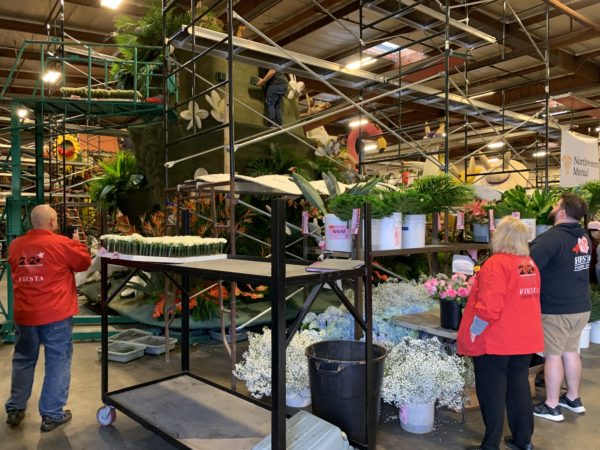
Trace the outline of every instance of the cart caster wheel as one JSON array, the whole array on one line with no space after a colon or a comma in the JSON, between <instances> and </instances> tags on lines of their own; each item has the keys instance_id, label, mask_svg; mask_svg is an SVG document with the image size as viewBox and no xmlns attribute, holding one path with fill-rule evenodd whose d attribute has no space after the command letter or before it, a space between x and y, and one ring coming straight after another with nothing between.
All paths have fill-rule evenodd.
<instances>
[{"instance_id":1,"label":"cart caster wheel","mask_svg":"<svg viewBox=\"0 0 600 450\"><path fill-rule=\"evenodd\" d=\"M98 409L97 414L97 419L98 423L102 426L109 426L116 421L116 411L114 407L110 406L103 406Z\"/></svg>"}]
</instances>

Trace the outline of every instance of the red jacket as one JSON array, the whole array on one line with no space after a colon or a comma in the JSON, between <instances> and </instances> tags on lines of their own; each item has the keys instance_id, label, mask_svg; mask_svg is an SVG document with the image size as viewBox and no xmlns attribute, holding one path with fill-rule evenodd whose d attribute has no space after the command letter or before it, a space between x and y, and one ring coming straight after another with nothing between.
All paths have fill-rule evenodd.
<instances>
[{"instance_id":1,"label":"red jacket","mask_svg":"<svg viewBox=\"0 0 600 450\"><path fill-rule=\"evenodd\" d=\"M458 353L463 355L476 356L485 354L500 355L510 355L529 354L543 351L544 345L540 301L540 277L538 268L530 257L499 253L489 258L474 278L474 282L457 335ZM470 338L470 328L475 315L489 323L481 335L477 336L473 344Z\"/></svg>"},{"instance_id":2,"label":"red jacket","mask_svg":"<svg viewBox=\"0 0 600 450\"><path fill-rule=\"evenodd\" d=\"M85 245L79 242L43 229L33 229L13 241L8 248L8 259L11 269L14 297L14 319L17 324L27 326L42 325L62 320L75 315L78 311L76 288L73 272L85 271L90 265L91 259Z\"/></svg>"}]
</instances>

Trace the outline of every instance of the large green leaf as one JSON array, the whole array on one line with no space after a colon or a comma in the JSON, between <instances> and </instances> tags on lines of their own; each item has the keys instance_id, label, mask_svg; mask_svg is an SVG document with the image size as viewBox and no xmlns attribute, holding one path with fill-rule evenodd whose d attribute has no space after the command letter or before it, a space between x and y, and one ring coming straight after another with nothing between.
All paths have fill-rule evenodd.
<instances>
[{"instance_id":1,"label":"large green leaf","mask_svg":"<svg viewBox=\"0 0 600 450\"><path fill-rule=\"evenodd\" d=\"M297 185L301 191L303 195L309 203L323 214L327 213L324 203L319 193L310 183L306 178L297 173L293 173L292 176L293 180Z\"/></svg>"}]
</instances>

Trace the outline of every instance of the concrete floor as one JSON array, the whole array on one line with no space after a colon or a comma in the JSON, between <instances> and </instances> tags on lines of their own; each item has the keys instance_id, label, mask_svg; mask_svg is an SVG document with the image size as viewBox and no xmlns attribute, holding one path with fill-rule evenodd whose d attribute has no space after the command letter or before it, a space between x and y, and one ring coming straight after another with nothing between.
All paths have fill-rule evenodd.
<instances>
[{"instance_id":1,"label":"concrete floor","mask_svg":"<svg viewBox=\"0 0 600 450\"><path fill-rule=\"evenodd\" d=\"M68 406L73 411L73 421L48 433L40 433L40 419L37 413L37 402L42 379L43 361L38 364L35 389L29 405L28 414L19 427L11 428L4 424L4 418L0 424L0 448L8 450L50 449L122 449L167 450L173 447L120 412L115 425L101 428L96 422L95 413L100 405L100 366L96 351L97 343L77 343L75 347L70 398ZM600 448L600 439L597 432L600 414L600 345L592 345L591 349L583 350L584 372L582 395L588 412L580 417L565 411L566 420L562 424L536 419L536 431L533 441L537 450L566 449L591 450ZM378 433L378 450L388 450L404 448L417 449L461 449L470 444L478 443L483 429L479 410L467 412L465 424L460 423L460 414L442 410L437 410L435 431L426 435L412 435L401 430L396 409L384 405ZM160 356L147 356L126 364L110 363L110 390L158 378L178 371L179 356L176 351L168 363ZM192 372L226 386L229 386L229 363L222 345L205 345L192 346L191 357ZM7 398L10 387L10 360L12 352L12 344L0 344L0 400Z\"/></svg>"}]
</instances>

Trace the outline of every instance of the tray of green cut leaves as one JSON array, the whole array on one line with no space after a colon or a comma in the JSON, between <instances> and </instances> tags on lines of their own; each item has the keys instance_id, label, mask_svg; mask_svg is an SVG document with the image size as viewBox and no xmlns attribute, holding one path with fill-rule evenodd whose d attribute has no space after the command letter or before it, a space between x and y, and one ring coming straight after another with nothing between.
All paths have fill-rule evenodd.
<instances>
[{"instance_id":1,"label":"tray of green cut leaves","mask_svg":"<svg viewBox=\"0 0 600 450\"><path fill-rule=\"evenodd\" d=\"M131 328L120 332L113 335L109 337L109 341L118 342L128 342L132 341L152 335L150 332L143 330L135 328Z\"/></svg>"},{"instance_id":2,"label":"tray of green cut leaves","mask_svg":"<svg viewBox=\"0 0 600 450\"><path fill-rule=\"evenodd\" d=\"M166 347L167 340L165 336L147 336L136 339L132 342L139 344L145 345L145 353L154 355L158 355L162 354L166 352ZM169 350L173 350L177 342L177 338L168 338L168 346Z\"/></svg>"},{"instance_id":3,"label":"tray of green cut leaves","mask_svg":"<svg viewBox=\"0 0 600 450\"><path fill-rule=\"evenodd\" d=\"M204 238L197 236L179 236L145 237L135 233L127 236L109 234L101 236L103 247L99 253L101 257L138 261L177 263L200 261L218 259L224 259L228 256L223 253L226 240L222 238Z\"/></svg>"},{"instance_id":4,"label":"tray of green cut leaves","mask_svg":"<svg viewBox=\"0 0 600 450\"><path fill-rule=\"evenodd\" d=\"M128 362L143 356L146 348L146 346L135 342L109 342L108 347L108 360L116 362ZM99 356L101 355L101 346L96 348Z\"/></svg>"}]
</instances>

